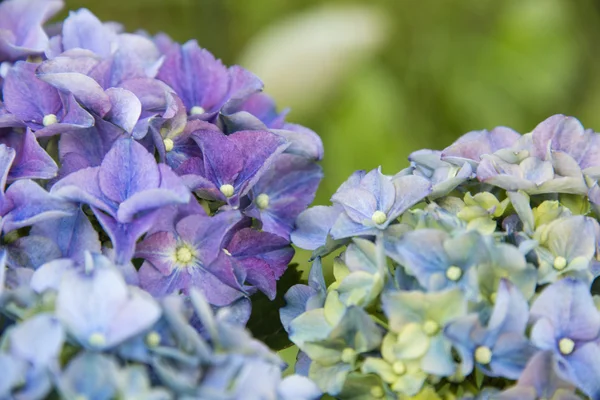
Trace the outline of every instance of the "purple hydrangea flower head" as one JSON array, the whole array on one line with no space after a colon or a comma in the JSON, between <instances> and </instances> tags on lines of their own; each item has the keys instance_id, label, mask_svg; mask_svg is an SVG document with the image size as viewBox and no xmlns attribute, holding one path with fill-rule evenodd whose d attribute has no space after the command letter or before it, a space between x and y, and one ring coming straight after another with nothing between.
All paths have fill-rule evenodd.
<instances>
[{"instance_id":1,"label":"purple hydrangea flower head","mask_svg":"<svg viewBox=\"0 0 600 400\"><path fill-rule=\"evenodd\" d=\"M509 281L503 280L499 286L493 312L486 326L482 325L479 315L473 314L459 318L445 327L444 334L452 341L462 360L461 372L465 375L471 372L475 363L487 376L498 376L513 379L518 378L532 354L534 349L524 335L529 315L527 302L520 292Z\"/></svg>"},{"instance_id":2,"label":"purple hydrangea flower head","mask_svg":"<svg viewBox=\"0 0 600 400\"><path fill-rule=\"evenodd\" d=\"M87 168L72 173L55 184L51 192L70 200L91 205L98 219L110 236L117 254L117 263L123 263L133 256L135 241L151 227L153 219L153 211L162 206L187 203L190 195L188 190L168 166L156 163L152 155L147 152L142 145L129 139L123 139L116 142L98 167Z\"/></svg>"},{"instance_id":3,"label":"purple hydrangea flower head","mask_svg":"<svg viewBox=\"0 0 600 400\"><path fill-rule=\"evenodd\" d=\"M9 0L0 4L0 62L7 61L15 61L30 55L34 56L42 54L48 45L49 39L42 25L62 8L63 4L62 0Z\"/></svg>"},{"instance_id":4,"label":"purple hydrangea flower head","mask_svg":"<svg viewBox=\"0 0 600 400\"><path fill-rule=\"evenodd\" d=\"M561 376L574 383L592 398L598 397L600 390L599 382L600 366L597 361L600 350L598 339L600 335L600 315L589 291L589 285L583 281L568 277L561 280L547 287L536 300L531 307L531 317L535 323L531 333L532 342L540 349L551 351Z\"/></svg>"}]
</instances>

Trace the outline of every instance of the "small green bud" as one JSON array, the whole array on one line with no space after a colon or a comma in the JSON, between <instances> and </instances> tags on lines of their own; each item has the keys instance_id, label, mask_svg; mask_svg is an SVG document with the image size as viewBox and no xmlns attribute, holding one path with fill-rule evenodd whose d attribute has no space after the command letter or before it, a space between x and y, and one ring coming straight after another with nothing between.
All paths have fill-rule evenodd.
<instances>
[{"instance_id":1,"label":"small green bud","mask_svg":"<svg viewBox=\"0 0 600 400\"><path fill-rule=\"evenodd\" d=\"M454 281L458 281L462 276L462 271L459 267L455 266L450 266L446 271L446 276L449 280Z\"/></svg>"},{"instance_id":2,"label":"small green bud","mask_svg":"<svg viewBox=\"0 0 600 400\"><path fill-rule=\"evenodd\" d=\"M554 260L553 265L554 269L558 270L556 271L560 271L562 270L566 267L568 263L566 259L565 258L561 256L557 256Z\"/></svg>"},{"instance_id":3,"label":"small green bud","mask_svg":"<svg viewBox=\"0 0 600 400\"><path fill-rule=\"evenodd\" d=\"M229 198L233 196L235 190L233 186L230 184L224 184L219 188L221 192L225 197Z\"/></svg>"},{"instance_id":4,"label":"small green bud","mask_svg":"<svg viewBox=\"0 0 600 400\"><path fill-rule=\"evenodd\" d=\"M93 333L88 339L88 342L91 346L96 347L101 347L105 345L106 343L106 338L102 333L96 332L97 333Z\"/></svg>"},{"instance_id":5,"label":"small green bud","mask_svg":"<svg viewBox=\"0 0 600 400\"><path fill-rule=\"evenodd\" d=\"M475 353L475 361L478 363L483 364L485 365L490 363L492 357L492 353L490 348L486 346L480 346L476 348Z\"/></svg>"},{"instance_id":6,"label":"small green bud","mask_svg":"<svg viewBox=\"0 0 600 400\"><path fill-rule=\"evenodd\" d=\"M257 196L256 201L257 206L261 209L266 209L269 205L269 200L270 200L268 195L264 193L262 193Z\"/></svg>"},{"instance_id":7,"label":"small green bud","mask_svg":"<svg viewBox=\"0 0 600 400\"><path fill-rule=\"evenodd\" d=\"M568 355L572 353L574 349L575 345L574 341L572 339L568 338L562 338L559 342L559 348L560 352L564 355Z\"/></svg>"},{"instance_id":8,"label":"small green bud","mask_svg":"<svg viewBox=\"0 0 600 400\"><path fill-rule=\"evenodd\" d=\"M371 218L374 223L379 225L385 223L387 219L387 215L383 212L378 210L374 212Z\"/></svg>"}]
</instances>

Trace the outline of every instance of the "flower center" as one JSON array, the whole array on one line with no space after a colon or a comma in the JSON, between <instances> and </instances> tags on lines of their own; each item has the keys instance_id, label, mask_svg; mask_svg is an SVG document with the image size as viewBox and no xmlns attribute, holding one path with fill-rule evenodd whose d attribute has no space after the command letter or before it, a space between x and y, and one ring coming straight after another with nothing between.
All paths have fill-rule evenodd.
<instances>
[{"instance_id":1,"label":"flower center","mask_svg":"<svg viewBox=\"0 0 600 400\"><path fill-rule=\"evenodd\" d=\"M575 345L574 341L572 339L568 338L562 338L559 342L559 348L560 352L564 355L568 355L572 353L574 349Z\"/></svg>"},{"instance_id":2,"label":"flower center","mask_svg":"<svg viewBox=\"0 0 600 400\"><path fill-rule=\"evenodd\" d=\"M265 209L267 208L269 204L269 200L270 200L268 195L264 193L257 195L256 202L257 206L261 209Z\"/></svg>"},{"instance_id":3,"label":"flower center","mask_svg":"<svg viewBox=\"0 0 600 400\"><path fill-rule=\"evenodd\" d=\"M452 265L454 266L447 267L449 268L446 271L446 276L449 280L454 281L458 281L462 276L462 270L457 266Z\"/></svg>"},{"instance_id":4,"label":"flower center","mask_svg":"<svg viewBox=\"0 0 600 400\"><path fill-rule=\"evenodd\" d=\"M101 333L98 332L91 334L88 339L88 342L91 346L96 347L101 347L105 345L106 343L106 337Z\"/></svg>"},{"instance_id":5,"label":"flower center","mask_svg":"<svg viewBox=\"0 0 600 400\"><path fill-rule=\"evenodd\" d=\"M380 398L384 397L385 394L383 389L381 387L377 386L373 386L370 390L370 394L371 394L373 398Z\"/></svg>"},{"instance_id":6,"label":"flower center","mask_svg":"<svg viewBox=\"0 0 600 400\"><path fill-rule=\"evenodd\" d=\"M155 331L151 331L146 337L146 342L147 346L152 348L156 347L160 344L161 338L160 334Z\"/></svg>"},{"instance_id":7,"label":"flower center","mask_svg":"<svg viewBox=\"0 0 600 400\"><path fill-rule=\"evenodd\" d=\"M564 257L560 256L559 256L555 258L553 264L554 269L558 270L559 271L563 270L567 265L568 264L566 259Z\"/></svg>"},{"instance_id":8,"label":"flower center","mask_svg":"<svg viewBox=\"0 0 600 400\"><path fill-rule=\"evenodd\" d=\"M205 109L203 107L199 106L193 106L190 111L190 115L200 115L205 113Z\"/></svg>"},{"instance_id":9,"label":"flower center","mask_svg":"<svg viewBox=\"0 0 600 400\"><path fill-rule=\"evenodd\" d=\"M230 184L223 184L219 189L224 196L228 198L232 197L234 193L234 187Z\"/></svg>"},{"instance_id":10,"label":"flower center","mask_svg":"<svg viewBox=\"0 0 600 400\"><path fill-rule=\"evenodd\" d=\"M345 363L351 363L355 361L356 357L357 354L355 350L351 348L346 348L342 351L341 360Z\"/></svg>"},{"instance_id":11,"label":"flower center","mask_svg":"<svg viewBox=\"0 0 600 400\"><path fill-rule=\"evenodd\" d=\"M497 292L493 292L490 296L490 298L489 298L491 302L495 304L497 297Z\"/></svg>"},{"instance_id":12,"label":"flower center","mask_svg":"<svg viewBox=\"0 0 600 400\"><path fill-rule=\"evenodd\" d=\"M168 138L167 138L163 140L163 141L165 148L166 152L168 152L172 151L173 147L174 147L174 143L172 139Z\"/></svg>"},{"instance_id":13,"label":"flower center","mask_svg":"<svg viewBox=\"0 0 600 400\"><path fill-rule=\"evenodd\" d=\"M374 223L379 225L385 223L387 219L387 215L383 212L378 210L374 212L371 218Z\"/></svg>"},{"instance_id":14,"label":"flower center","mask_svg":"<svg viewBox=\"0 0 600 400\"><path fill-rule=\"evenodd\" d=\"M192 260L193 256L192 251L186 246L180 246L176 251L176 261L182 264L186 264L190 262Z\"/></svg>"},{"instance_id":15,"label":"flower center","mask_svg":"<svg viewBox=\"0 0 600 400\"><path fill-rule=\"evenodd\" d=\"M492 356L492 353L489 347L485 346L478 346L475 352L475 360L477 363L484 364L489 364L491 360Z\"/></svg>"},{"instance_id":16,"label":"flower center","mask_svg":"<svg viewBox=\"0 0 600 400\"><path fill-rule=\"evenodd\" d=\"M396 361L392 366L392 368L395 374L400 376L406 373L406 368L405 364L401 361Z\"/></svg>"},{"instance_id":17,"label":"flower center","mask_svg":"<svg viewBox=\"0 0 600 400\"><path fill-rule=\"evenodd\" d=\"M225 254L229 256L233 256L232 255L228 250L229 249L222 249Z\"/></svg>"},{"instance_id":18,"label":"flower center","mask_svg":"<svg viewBox=\"0 0 600 400\"><path fill-rule=\"evenodd\" d=\"M48 114L44 116L43 119L42 123L44 127L54 124L58 122L57 116L53 114Z\"/></svg>"},{"instance_id":19,"label":"flower center","mask_svg":"<svg viewBox=\"0 0 600 400\"><path fill-rule=\"evenodd\" d=\"M432 320L427 320L423 325L423 330L428 336L432 336L438 333L440 327L438 323Z\"/></svg>"}]
</instances>

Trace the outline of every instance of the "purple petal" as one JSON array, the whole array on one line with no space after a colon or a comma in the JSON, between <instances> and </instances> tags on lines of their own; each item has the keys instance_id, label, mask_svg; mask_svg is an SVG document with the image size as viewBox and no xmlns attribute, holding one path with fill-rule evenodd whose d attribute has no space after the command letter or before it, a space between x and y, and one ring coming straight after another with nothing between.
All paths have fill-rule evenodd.
<instances>
[{"instance_id":1,"label":"purple petal","mask_svg":"<svg viewBox=\"0 0 600 400\"><path fill-rule=\"evenodd\" d=\"M106 116L106 118L116 125L128 132L132 132L141 114L142 108L140 100L131 92L125 89L119 88L110 88L105 91L111 103L111 110Z\"/></svg>"},{"instance_id":2,"label":"purple petal","mask_svg":"<svg viewBox=\"0 0 600 400\"><path fill-rule=\"evenodd\" d=\"M72 10L63 23L62 36L62 42L64 50L68 50L78 48L89 50L103 57L108 57L113 52L117 36L112 30L104 26L100 20L88 10L84 8L74 12Z\"/></svg>"},{"instance_id":3,"label":"purple petal","mask_svg":"<svg viewBox=\"0 0 600 400\"><path fill-rule=\"evenodd\" d=\"M129 198L135 194L148 189L154 189L158 187L160 182L160 174L154 157L140 144L134 140L126 139L122 139L115 143L102 162L98 175L98 181L103 194L115 202L122 202Z\"/></svg>"},{"instance_id":4,"label":"purple petal","mask_svg":"<svg viewBox=\"0 0 600 400\"><path fill-rule=\"evenodd\" d=\"M66 202L60 198L49 193L32 181L28 180L21 180L12 184L6 192L6 199L8 212L5 211L3 221L4 225L2 229L6 232L49 219L64 217L72 214L75 210L72 204Z\"/></svg>"},{"instance_id":5,"label":"purple petal","mask_svg":"<svg viewBox=\"0 0 600 400\"><path fill-rule=\"evenodd\" d=\"M16 149L16 157L14 160L8 176L8 181L11 182L20 179L49 179L56 176L58 168L54 161L39 144L31 130L28 127L25 133L11 132L1 137L0 141L10 147Z\"/></svg>"},{"instance_id":6,"label":"purple petal","mask_svg":"<svg viewBox=\"0 0 600 400\"><path fill-rule=\"evenodd\" d=\"M307 209L299 215L296 221L296 228L291 234L291 239L294 244L301 248L308 250L314 250L325 245L329 232L336 221L342 212L342 207L337 205L332 206L317 206Z\"/></svg>"}]
</instances>

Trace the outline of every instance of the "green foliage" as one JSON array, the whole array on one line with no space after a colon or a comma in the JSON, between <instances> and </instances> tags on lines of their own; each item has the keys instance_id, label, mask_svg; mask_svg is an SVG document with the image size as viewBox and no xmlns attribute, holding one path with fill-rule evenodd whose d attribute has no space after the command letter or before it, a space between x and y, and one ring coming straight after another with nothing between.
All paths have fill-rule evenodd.
<instances>
[{"instance_id":1,"label":"green foliage","mask_svg":"<svg viewBox=\"0 0 600 400\"><path fill-rule=\"evenodd\" d=\"M272 349L276 351L292 346L284 329L280 322L279 313L279 309L285 305L283 297L290 287L301 282L301 272L298 268L298 264L291 264L277 283L277 297L271 302L263 293L257 293L252 297L253 309L247 327L252 333L255 338L265 343Z\"/></svg>"}]
</instances>

